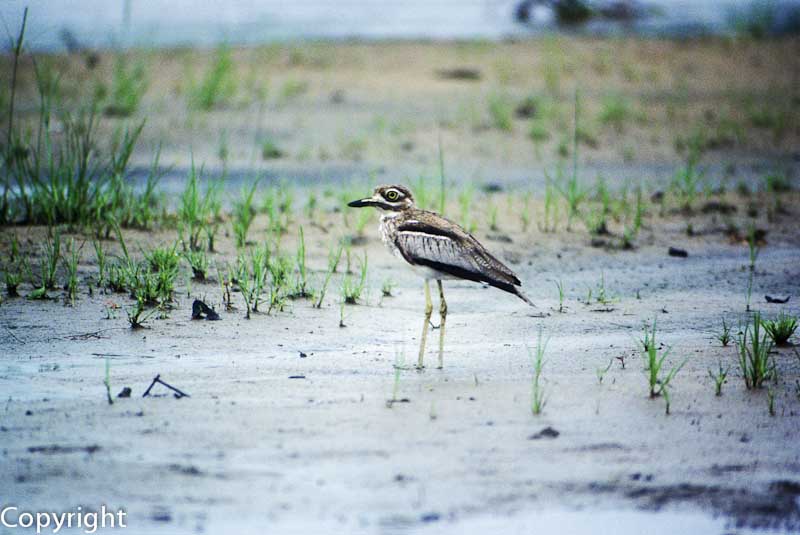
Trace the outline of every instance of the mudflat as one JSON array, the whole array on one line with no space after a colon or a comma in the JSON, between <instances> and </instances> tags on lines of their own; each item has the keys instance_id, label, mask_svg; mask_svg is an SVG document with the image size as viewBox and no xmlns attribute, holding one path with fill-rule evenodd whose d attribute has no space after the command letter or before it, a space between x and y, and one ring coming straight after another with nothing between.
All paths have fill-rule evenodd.
<instances>
[{"instance_id":1,"label":"mudflat","mask_svg":"<svg viewBox=\"0 0 800 535\"><path fill-rule=\"evenodd\" d=\"M4 501L28 510L124 507L130 532L428 532L529 531L616 532L746 533L765 528L786 532L800 530L800 359L793 338L768 352L769 373L760 388L747 389L739 361L741 333L752 333L755 311L767 320L799 314L798 73L797 41L709 40L688 42L554 38L514 43L320 44L233 50L236 91L208 112L191 107L192 84L215 58L214 51L137 51L129 54L148 65L149 87L132 118L99 118L99 140L126 124L148 119L131 159L131 182L138 188L160 142L162 166L173 166L159 184L159 210L149 223L99 235L110 265L123 260L121 236L134 263L151 266L154 248L173 252L179 265L170 300L143 307L139 329L128 320L137 313L131 287L111 288L91 244L96 229L64 224L52 228L19 220L0 229L0 256L6 274L25 257L18 298L4 294L0 310L0 484ZM430 331L425 369L414 369L424 304L421 280L386 250L377 237L377 213L349 210L344 202L365 196L381 182L406 183L422 205L461 223L518 274L535 308L505 293L470 282L444 282L449 308L443 370L435 369L437 330ZM187 223L181 216L191 163L206 165L198 188L221 184L213 252L199 240L208 264L202 280L189 268ZM74 299L64 289L69 263L61 260L47 299L31 299L56 227L65 257L70 238L80 249ZM78 95L98 81L111 82L113 57L101 53L99 67L89 70L83 57L59 57L65 87ZM22 62L19 109L22 123L37 118L32 65ZM269 268L256 312L244 298L260 249ZM657 333L653 348L664 367L650 389L644 355L645 329ZM533 364L538 346L543 352L541 413L532 414ZM255 185L244 238L235 228L250 184ZM215 309L221 320L191 319L195 299ZM714 382L724 370L719 397Z\"/></svg>"}]
</instances>

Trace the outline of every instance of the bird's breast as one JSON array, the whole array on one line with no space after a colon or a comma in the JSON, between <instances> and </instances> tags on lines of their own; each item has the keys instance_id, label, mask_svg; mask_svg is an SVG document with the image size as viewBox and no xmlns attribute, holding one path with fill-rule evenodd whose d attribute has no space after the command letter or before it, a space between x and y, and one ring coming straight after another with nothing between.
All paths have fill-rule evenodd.
<instances>
[{"instance_id":1,"label":"bird's breast","mask_svg":"<svg viewBox=\"0 0 800 535\"><path fill-rule=\"evenodd\" d=\"M380 220L379 231L382 241L390 251L397 256L403 257L396 245L394 240L397 227L396 216L387 215L383 215Z\"/></svg>"}]
</instances>

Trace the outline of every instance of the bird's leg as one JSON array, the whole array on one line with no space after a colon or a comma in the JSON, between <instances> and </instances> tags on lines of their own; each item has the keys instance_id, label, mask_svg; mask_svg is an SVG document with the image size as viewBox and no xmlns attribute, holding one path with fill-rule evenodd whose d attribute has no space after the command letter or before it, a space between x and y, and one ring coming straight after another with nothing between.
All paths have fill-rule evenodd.
<instances>
[{"instance_id":1,"label":"bird's leg","mask_svg":"<svg viewBox=\"0 0 800 535\"><path fill-rule=\"evenodd\" d=\"M444 295L442 281L437 279L438 290L439 288L440 304L440 322L439 345L438 368L443 369L443 351L445 332L445 326L447 311L447 306Z\"/></svg>"},{"instance_id":2,"label":"bird's leg","mask_svg":"<svg viewBox=\"0 0 800 535\"><path fill-rule=\"evenodd\" d=\"M427 335L430 319L432 312L432 305L429 286L429 282L426 278L424 285L426 303L425 308L423 328L421 338L417 369L423 368L423 361Z\"/></svg>"}]
</instances>

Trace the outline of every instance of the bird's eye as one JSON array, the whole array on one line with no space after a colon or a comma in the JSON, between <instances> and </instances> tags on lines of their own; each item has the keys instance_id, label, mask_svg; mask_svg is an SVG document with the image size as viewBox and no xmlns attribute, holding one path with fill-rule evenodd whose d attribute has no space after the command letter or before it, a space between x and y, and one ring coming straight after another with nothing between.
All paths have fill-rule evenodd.
<instances>
[{"instance_id":1,"label":"bird's eye","mask_svg":"<svg viewBox=\"0 0 800 535\"><path fill-rule=\"evenodd\" d=\"M388 190L385 194L386 199L390 201L396 201L399 197L399 192L396 190L391 189L393 190Z\"/></svg>"}]
</instances>

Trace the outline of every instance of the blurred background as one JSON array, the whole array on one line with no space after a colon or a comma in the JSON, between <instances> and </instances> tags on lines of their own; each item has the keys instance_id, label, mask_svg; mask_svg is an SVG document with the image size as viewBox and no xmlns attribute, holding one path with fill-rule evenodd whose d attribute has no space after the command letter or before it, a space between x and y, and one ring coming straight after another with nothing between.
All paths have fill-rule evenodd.
<instances>
[{"instance_id":1,"label":"blurred background","mask_svg":"<svg viewBox=\"0 0 800 535\"><path fill-rule=\"evenodd\" d=\"M543 187L547 175L575 156L591 177L602 175L615 185L644 180L658 187L674 179L676 165L701 164L710 188L729 180L749 180L771 167L794 169L797 132L799 2L794 0L460 0L368 0L287 2L236 0L211 5L192 1L114 0L25 2L9 0L0 4L0 17L6 36L2 72L12 74L13 53L26 5L29 9L16 89L16 125L37 125L42 87L49 87L57 120L89 108L103 113L96 125L99 143L143 122L127 168L129 178L145 179L158 149L165 175L161 185L167 192L180 190L192 162L236 185L256 172L267 181L284 179L299 183L326 181L409 181L437 175L441 151L452 180ZM3 83L0 100L4 123L11 90Z\"/></svg>"},{"instance_id":2,"label":"blurred background","mask_svg":"<svg viewBox=\"0 0 800 535\"><path fill-rule=\"evenodd\" d=\"M6 0L0 8L7 31L21 18L23 6L31 5L31 31L28 37L29 46L38 50L62 50L76 47L151 46L162 47L210 45L219 43L246 44L305 39L500 39L531 36L559 28L590 34L616 34L622 32L675 37L725 33L746 28L767 34L789 33L798 30L798 2L793 0L485 0L394 0L347 0L343 1L305 0L300 2L233 0L211 4L182 0L166 3L156 0L88 0L84 1L54 0L39 3L22 0Z\"/></svg>"}]
</instances>

